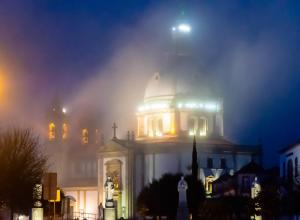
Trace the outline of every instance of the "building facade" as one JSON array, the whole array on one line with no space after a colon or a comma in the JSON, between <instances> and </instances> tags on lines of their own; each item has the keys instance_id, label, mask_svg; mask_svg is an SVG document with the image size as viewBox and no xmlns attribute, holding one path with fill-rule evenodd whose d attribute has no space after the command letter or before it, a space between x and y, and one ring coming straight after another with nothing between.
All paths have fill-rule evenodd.
<instances>
[{"instance_id":1,"label":"building facade","mask_svg":"<svg viewBox=\"0 0 300 220\"><path fill-rule=\"evenodd\" d=\"M291 144L287 146L280 150L280 176L282 180L293 188L295 187L299 187L300 185L300 171L299 167L300 151L300 144L298 141L297 143Z\"/></svg>"},{"instance_id":2,"label":"building facade","mask_svg":"<svg viewBox=\"0 0 300 220\"><path fill-rule=\"evenodd\" d=\"M136 198L141 190L155 179L159 179L165 173L181 173L186 175L191 173L192 157L192 144L194 135L197 141L198 165L199 163L198 175L204 184L208 196L212 191L212 182L225 173L232 175L245 165L252 161L261 162L261 146L236 144L224 137L223 112L223 99L213 93L206 77L198 79L199 74L195 60L190 49L190 41L191 27L184 23L178 23L172 29L173 46L161 71L153 74L145 88L144 99L137 105L136 118L136 130L128 133L126 139L119 139L117 133L117 126L113 125L113 137L104 144L99 133L100 129L91 122L87 124L80 122L72 129L67 117L68 113L60 106L52 107L48 121L48 147L54 161L52 171L58 172L59 183L66 195L71 196L76 200L75 211L81 213L91 213L97 215L99 204L105 204L104 184L108 176L113 180L115 190L114 197L118 217L129 218L135 216ZM76 139L72 138L72 130L74 132Z\"/></svg>"},{"instance_id":3,"label":"building facade","mask_svg":"<svg viewBox=\"0 0 300 220\"><path fill-rule=\"evenodd\" d=\"M85 216L96 217L98 210L98 206L99 202L98 197L98 182L97 150L101 145L102 138L100 133L100 129L97 122L98 116L87 114L89 117L79 112L72 112L64 107L63 106L58 98L55 98L50 107L46 117L47 131L44 135L46 138L46 151L49 158L49 172L57 172L58 182L58 187L62 188L65 195L70 197L75 201L75 205L73 208L74 216L87 217ZM81 111L87 112L87 110L85 109Z\"/></svg>"},{"instance_id":4,"label":"building facade","mask_svg":"<svg viewBox=\"0 0 300 220\"><path fill-rule=\"evenodd\" d=\"M107 176L112 176L120 190L116 196L116 202L118 209L118 217L132 217L136 214L135 206L136 199L140 191L155 179L160 179L164 173L181 173L185 175L191 173L192 157L192 144L194 135L197 141L198 162L199 166L198 175L204 184L208 197L212 191L212 182L225 173L233 174L244 166L252 161L260 163L261 155L261 149L259 145L255 146L235 144L224 137L223 112L223 103L222 98L214 94L206 77L198 72L190 45L191 26L184 23L179 23L172 28L173 47L168 55L166 63L160 72L154 73L150 78L145 89L144 98L137 107L136 115L137 121L135 134L128 132L127 139L122 140L114 136L112 140L99 148L98 153L98 168L99 178L98 183L99 201L104 203L105 197L103 190L103 185ZM112 164L119 164L114 169ZM204 77L197 81L199 75Z\"/></svg>"}]
</instances>

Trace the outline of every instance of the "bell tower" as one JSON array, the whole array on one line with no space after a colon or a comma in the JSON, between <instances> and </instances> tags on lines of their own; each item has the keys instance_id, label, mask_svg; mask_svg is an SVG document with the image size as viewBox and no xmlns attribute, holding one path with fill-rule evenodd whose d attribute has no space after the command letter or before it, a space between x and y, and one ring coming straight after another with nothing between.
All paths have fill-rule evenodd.
<instances>
[{"instance_id":1,"label":"bell tower","mask_svg":"<svg viewBox=\"0 0 300 220\"><path fill-rule=\"evenodd\" d=\"M66 108L62 106L60 99L57 95L55 97L52 102L48 111L47 118L47 138L50 142L54 142L67 140L67 139L69 135L69 124L67 120L67 110Z\"/></svg>"}]
</instances>

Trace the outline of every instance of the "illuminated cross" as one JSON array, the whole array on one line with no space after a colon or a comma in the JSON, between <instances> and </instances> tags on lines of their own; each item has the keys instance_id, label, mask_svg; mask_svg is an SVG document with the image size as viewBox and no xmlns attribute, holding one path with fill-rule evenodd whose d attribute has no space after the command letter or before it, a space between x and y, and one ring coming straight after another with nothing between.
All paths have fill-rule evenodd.
<instances>
[{"instance_id":1,"label":"illuminated cross","mask_svg":"<svg viewBox=\"0 0 300 220\"><path fill-rule=\"evenodd\" d=\"M113 123L113 128L112 126L113 130L113 139L116 139L116 130L118 127L117 128L116 123Z\"/></svg>"}]
</instances>

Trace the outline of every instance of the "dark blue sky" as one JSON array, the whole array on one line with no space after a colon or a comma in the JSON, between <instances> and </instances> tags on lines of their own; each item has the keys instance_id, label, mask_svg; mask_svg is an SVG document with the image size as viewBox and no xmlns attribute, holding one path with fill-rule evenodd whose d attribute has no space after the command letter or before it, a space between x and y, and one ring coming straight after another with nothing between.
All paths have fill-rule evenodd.
<instances>
[{"instance_id":1,"label":"dark blue sky","mask_svg":"<svg viewBox=\"0 0 300 220\"><path fill-rule=\"evenodd\" d=\"M219 92L224 98L225 135L236 142L245 143L257 143L258 138L262 138L264 146L265 164L270 165L275 164L277 150L282 146L300 138L300 96L298 91L300 83L299 65L300 49L300 2L279 0L225 1L184 1L149 1L127 0L122 1L78 0L1 0L0 5L0 64L6 71L12 85L13 113L20 115L37 110L41 111L55 93L60 93L69 103L82 103L87 94L96 98L87 98L93 102L99 102L101 106L107 106L108 110L101 110L102 114L111 112L111 120L121 118L121 110L113 110L109 108L120 109L120 105L115 105L120 99L125 100L117 92L124 94L126 100L133 96L128 106L132 105L141 99L145 81L153 71L158 70L169 39L169 29L176 20L180 11L184 7L187 17L194 28L193 35L201 65L206 72L213 75ZM135 83L133 77L140 81L141 86L129 91L127 87ZM135 112L131 107L124 112Z\"/></svg>"}]
</instances>

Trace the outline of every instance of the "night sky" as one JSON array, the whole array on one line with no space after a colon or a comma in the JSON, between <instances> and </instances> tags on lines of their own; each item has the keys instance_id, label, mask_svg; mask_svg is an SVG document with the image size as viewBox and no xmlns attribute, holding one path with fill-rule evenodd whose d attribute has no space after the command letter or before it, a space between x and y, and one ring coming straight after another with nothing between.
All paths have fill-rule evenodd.
<instances>
[{"instance_id":1,"label":"night sky","mask_svg":"<svg viewBox=\"0 0 300 220\"><path fill-rule=\"evenodd\" d=\"M198 51L197 55L203 70L214 77L214 82L224 100L224 128L226 137L238 143L255 144L261 139L264 147L264 163L268 166L277 164L277 149L300 139L300 95L298 91L300 87L300 2L279 0L227 1L164 1L149 1L127 0L122 1L82 0L1 0L0 5L0 71L6 82L6 98L2 105L2 121L14 124L18 123L36 125L55 94L59 94L70 109L77 109L83 106L99 110L99 115L104 118L101 123L110 129L112 121L117 121L121 130L126 130L137 105L142 99L146 82L153 72L158 71L170 40L170 28L176 21L180 12L184 9L187 18L193 27L192 37Z\"/></svg>"}]
</instances>

